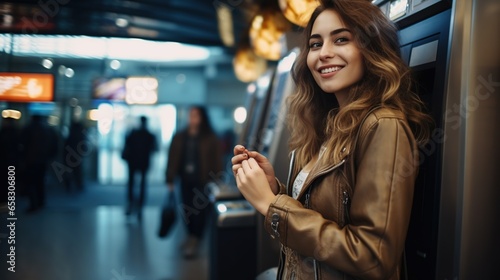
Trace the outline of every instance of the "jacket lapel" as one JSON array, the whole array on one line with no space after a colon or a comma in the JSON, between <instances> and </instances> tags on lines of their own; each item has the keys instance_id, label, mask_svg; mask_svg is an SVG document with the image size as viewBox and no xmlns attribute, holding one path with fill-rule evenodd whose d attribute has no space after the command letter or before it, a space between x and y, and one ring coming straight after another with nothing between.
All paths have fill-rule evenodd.
<instances>
[{"instance_id":1,"label":"jacket lapel","mask_svg":"<svg viewBox=\"0 0 500 280\"><path fill-rule=\"evenodd\" d=\"M313 182L319 177L325 174L329 173L338 168L344 165L346 161L347 155L340 162L328 164L323 166L316 164L311 170L302 188L302 189L297 198L299 201L302 197L312 185ZM287 182L288 191L289 195L293 186L293 181ZM326 148L322 148L319 156L317 162L320 162L320 160L323 155ZM290 162L290 166L293 168L294 162ZM295 173L292 178L297 177ZM294 161L294 157L292 157L293 161ZM290 181L290 175L289 178ZM289 169L292 170L294 169Z\"/></svg>"}]
</instances>

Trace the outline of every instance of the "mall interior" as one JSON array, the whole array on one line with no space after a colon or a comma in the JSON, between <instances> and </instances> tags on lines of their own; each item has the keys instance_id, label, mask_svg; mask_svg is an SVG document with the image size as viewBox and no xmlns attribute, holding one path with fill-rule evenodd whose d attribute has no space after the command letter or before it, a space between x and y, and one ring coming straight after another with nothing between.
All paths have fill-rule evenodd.
<instances>
[{"instance_id":1,"label":"mall interior","mask_svg":"<svg viewBox=\"0 0 500 280\"><path fill-rule=\"evenodd\" d=\"M276 169L276 176L285 180L289 170L288 131L286 125L286 98L296 92L291 72L300 50L303 29L318 1L310 0L141 0L0 0L0 147L2 185L10 191L0 206L0 279L30 280L207 280L276 279L280 250L279 243L265 231L262 216L246 201L237 188L231 167L233 145L242 144L267 156ZM412 70L423 100L436 124L435 136L421 165L415 189L411 220L405 248L407 279L499 279L495 255L500 249L497 233L499 152L500 61L500 2L493 0L372 0L398 28L402 57ZM204 107L217 138L222 156L222 171L207 184L199 198L206 213L205 225L195 254L187 257L183 251L188 235L183 211L177 211L175 222L166 236L159 236L162 212L169 195L166 173L173 136L188 126L192 106ZM147 127L157 142L148 168L144 207L140 214L127 215L128 164L123 157L127 136L140 125L140 117L147 117ZM32 142L38 143L38 152L54 151L44 165L45 199L42 208L32 209L27 185L39 170L28 168L11 137L15 132L30 131L35 120L40 121L55 134L40 147L45 132L33 133ZM175 200L182 201L180 185L177 179L174 184ZM67 143L75 131L82 136L73 147Z\"/></svg>"}]
</instances>

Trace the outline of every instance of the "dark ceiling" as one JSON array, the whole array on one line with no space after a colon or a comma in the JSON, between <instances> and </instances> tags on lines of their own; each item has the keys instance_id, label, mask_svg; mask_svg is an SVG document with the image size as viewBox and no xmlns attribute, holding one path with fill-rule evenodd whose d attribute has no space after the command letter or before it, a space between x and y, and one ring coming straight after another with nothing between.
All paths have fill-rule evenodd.
<instances>
[{"instance_id":1,"label":"dark ceiling","mask_svg":"<svg viewBox=\"0 0 500 280\"><path fill-rule=\"evenodd\" d=\"M0 1L0 33L47 34L79 35L121 37L127 37L176 42L207 46L220 46L230 49L224 46L219 35L216 7L222 5L230 9L233 20L233 33L237 43L241 32L249 25L244 9L249 6L244 0L81 0L12 0L10 1Z\"/></svg>"}]
</instances>

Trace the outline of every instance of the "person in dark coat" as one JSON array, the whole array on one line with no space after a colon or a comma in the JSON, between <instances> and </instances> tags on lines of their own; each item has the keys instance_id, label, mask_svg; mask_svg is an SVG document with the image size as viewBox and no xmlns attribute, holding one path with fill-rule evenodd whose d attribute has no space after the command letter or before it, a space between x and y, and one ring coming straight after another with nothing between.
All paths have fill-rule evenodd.
<instances>
[{"instance_id":1,"label":"person in dark coat","mask_svg":"<svg viewBox=\"0 0 500 280\"><path fill-rule=\"evenodd\" d=\"M188 233L188 237L182 246L184 250L183 254L187 258L195 257L197 253L199 241L202 237L207 217L208 200L206 186L209 181L217 181L220 174L223 169L222 159L223 157L221 141L212 128L205 108L200 106L195 106L190 109L188 126L175 134L172 140L169 150L166 174L166 182L170 191L174 191L174 179L180 179L182 203L182 207L183 211L182 216L186 225Z\"/></svg>"},{"instance_id":2,"label":"person in dark coat","mask_svg":"<svg viewBox=\"0 0 500 280\"><path fill-rule=\"evenodd\" d=\"M82 164L83 156L80 154L82 147L86 147L86 149L89 149L89 142L85 134L85 127L82 122L78 121L73 121L69 129L69 133L64 143L64 151L63 158L67 161L67 159L75 156L76 154L78 157L78 161L71 165L71 172L67 172L64 177L64 184L67 191L72 191L72 185L75 184L76 190L79 191L83 191L83 183Z\"/></svg>"},{"instance_id":3,"label":"person in dark coat","mask_svg":"<svg viewBox=\"0 0 500 280\"><path fill-rule=\"evenodd\" d=\"M56 131L48 125L45 117L40 115L33 115L30 122L21 130L21 146L22 158L25 170L26 178L26 186L29 199L29 205L28 212L33 212L45 207L45 185L47 166L50 161L56 156L58 147L58 136Z\"/></svg>"},{"instance_id":4,"label":"person in dark coat","mask_svg":"<svg viewBox=\"0 0 500 280\"><path fill-rule=\"evenodd\" d=\"M137 212L140 218L145 200L147 172L150 166L150 160L152 155L157 149L157 142L155 136L148 130L147 125L148 119L144 116L140 116L140 128L132 130L126 138L122 158L127 161L129 174L128 178L127 207L126 214L130 215L134 208L135 203L134 188L136 174L139 173L140 177L140 191L137 203Z\"/></svg>"},{"instance_id":5,"label":"person in dark coat","mask_svg":"<svg viewBox=\"0 0 500 280\"><path fill-rule=\"evenodd\" d=\"M2 182L4 183L1 190L0 199L0 203L7 203L8 199L9 184L6 183L10 181L9 177L16 179L16 174L19 175L19 167L18 163L19 159L19 130L16 124L17 120L10 118L4 118L2 121L2 125L0 129L0 166L3 178ZM18 184L9 189L16 191ZM9 171L11 171L10 174L15 174L13 177L9 175Z\"/></svg>"}]
</instances>

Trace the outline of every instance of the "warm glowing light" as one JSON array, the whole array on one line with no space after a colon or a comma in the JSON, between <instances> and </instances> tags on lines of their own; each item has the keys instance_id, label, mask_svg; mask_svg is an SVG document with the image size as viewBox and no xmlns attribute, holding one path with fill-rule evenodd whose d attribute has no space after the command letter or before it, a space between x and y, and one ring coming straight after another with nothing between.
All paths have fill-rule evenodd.
<instances>
[{"instance_id":1,"label":"warm glowing light","mask_svg":"<svg viewBox=\"0 0 500 280\"><path fill-rule=\"evenodd\" d=\"M290 24L280 11L276 11L266 10L268 11L263 11L255 16L252 21L249 34L252 47L256 54L266 59L275 61L280 59L284 45L284 41L283 39L286 32L291 28Z\"/></svg>"},{"instance_id":2,"label":"warm glowing light","mask_svg":"<svg viewBox=\"0 0 500 280\"><path fill-rule=\"evenodd\" d=\"M20 119L22 115L20 111L16 110L8 109L6 109L2 111L2 117L5 118L9 118L16 119L16 120Z\"/></svg>"},{"instance_id":3,"label":"warm glowing light","mask_svg":"<svg viewBox=\"0 0 500 280\"><path fill-rule=\"evenodd\" d=\"M94 121L98 121L99 110L97 109L92 109L88 111L87 116L88 119Z\"/></svg>"},{"instance_id":4,"label":"warm glowing light","mask_svg":"<svg viewBox=\"0 0 500 280\"><path fill-rule=\"evenodd\" d=\"M243 82L250 82L254 81L266 71L267 67L267 62L263 57L257 56L253 50L249 47L241 48L237 51L233 60L233 66L235 74L238 79Z\"/></svg>"},{"instance_id":5,"label":"warm glowing light","mask_svg":"<svg viewBox=\"0 0 500 280\"><path fill-rule=\"evenodd\" d=\"M219 32L221 39L225 46L231 47L234 46L235 40L234 35L233 24L233 20L230 7L226 5L220 5L216 7L216 9L218 26Z\"/></svg>"},{"instance_id":6,"label":"warm glowing light","mask_svg":"<svg viewBox=\"0 0 500 280\"><path fill-rule=\"evenodd\" d=\"M32 102L39 101L43 102L48 101L52 101L53 97L54 82L54 78L52 74L34 73L15 73L10 72L6 73L0 73L0 100L4 101L25 102Z\"/></svg>"},{"instance_id":7,"label":"warm glowing light","mask_svg":"<svg viewBox=\"0 0 500 280\"><path fill-rule=\"evenodd\" d=\"M284 16L291 22L301 27L305 27L309 21L312 14L315 8L319 6L319 2L316 0L279 0L279 5L282 11Z\"/></svg>"}]
</instances>

